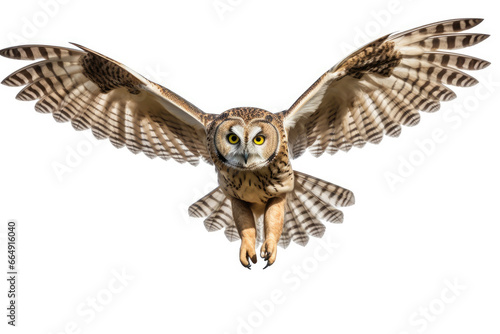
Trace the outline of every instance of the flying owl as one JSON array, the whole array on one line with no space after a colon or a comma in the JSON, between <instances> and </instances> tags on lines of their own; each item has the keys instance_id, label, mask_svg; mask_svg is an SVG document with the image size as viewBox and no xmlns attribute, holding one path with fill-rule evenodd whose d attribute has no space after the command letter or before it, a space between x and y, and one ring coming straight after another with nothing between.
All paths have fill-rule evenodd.
<instances>
[{"instance_id":1,"label":"flying owl","mask_svg":"<svg viewBox=\"0 0 500 334\"><path fill-rule=\"evenodd\" d=\"M478 25L483 19L455 19L430 24L406 31L386 35L357 50L325 73L287 110L276 113L257 108L243 107L231 109L219 114L206 113L172 91L149 80L118 62L85 47L75 44L80 50L54 46L30 45L11 47L1 50L0 54L9 58L40 61L22 68L8 76L2 83L9 86L25 86L15 98L23 101L38 100L34 108L40 113L52 113L57 122L70 122L76 130L90 129L97 139L107 138L118 148L125 146L134 153L144 152L146 156L196 165L202 160L215 166L219 186L188 208L190 216L205 217L204 224L208 231L223 230L230 241L241 239L239 258L242 265L248 268L257 261L255 246L261 244L260 256L268 262L264 268L275 263L278 246L286 248L292 240L301 245L307 244L310 236L321 237L326 229L322 222L342 223L344 214L337 208L355 204L352 191L292 169L291 160L299 157L308 149L315 157L364 146L366 142L379 143L385 135L396 137L401 133L401 125L414 126L419 122L419 111L434 112L439 109L441 101L449 101L457 96L446 85L468 87L478 83L475 79L460 70L479 70L488 66L489 62L476 58L444 51L472 46L486 39L489 35L460 32Z\"/></svg>"}]
</instances>

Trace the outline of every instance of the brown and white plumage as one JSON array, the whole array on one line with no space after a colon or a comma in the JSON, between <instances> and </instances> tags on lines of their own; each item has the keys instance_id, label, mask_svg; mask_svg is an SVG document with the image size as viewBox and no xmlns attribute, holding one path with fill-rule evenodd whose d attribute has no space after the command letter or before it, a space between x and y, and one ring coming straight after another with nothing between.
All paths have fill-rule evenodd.
<instances>
[{"instance_id":1,"label":"brown and white plumage","mask_svg":"<svg viewBox=\"0 0 500 334\"><path fill-rule=\"evenodd\" d=\"M385 135L396 137L401 133L401 125L413 126L419 123L420 117L418 111L434 112L439 109L441 101L448 101L455 98L455 93L444 84L462 87L470 87L478 81L460 70L479 70L488 66L489 62L473 57L442 51L462 48L474 45L486 39L488 35L481 34L457 33L471 28L480 23L482 19L459 19L434 23L399 33L387 35L359 49L324 74L287 110L281 113L289 136L290 150L294 158L300 156L307 148L314 156L319 156L325 152L333 154L339 150L348 151L354 146L363 147L366 142L379 143Z\"/></svg>"},{"instance_id":2,"label":"brown and white plumage","mask_svg":"<svg viewBox=\"0 0 500 334\"><path fill-rule=\"evenodd\" d=\"M206 149L204 127L208 117L199 109L171 91L150 81L119 63L84 47L79 46L83 51L57 47L32 45L1 49L0 54L8 58L30 60L45 59L20 69L1 81L4 85L13 86L26 85L15 98L25 101L39 100L34 107L38 112L51 113L58 122L70 121L75 129L80 130L91 128L94 135L99 139L109 138L113 145L117 147L125 146L134 153L143 152L149 157L160 157L166 160L172 158L179 162L187 162L196 165L201 157L209 161Z\"/></svg>"},{"instance_id":3,"label":"brown and white plumage","mask_svg":"<svg viewBox=\"0 0 500 334\"><path fill-rule=\"evenodd\" d=\"M338 208L354 204L354 196L349 190L292 169L291 159L300 157L307 149L315 156L363 146L368 142L379 143L385 135L396 137L400 134L402 125L413 126L420 121L419 111L436 112L442 102L455 98L455 94L447 85L468 87L478 82L461 70L479 70L488 66L489 62L476 58L446 51L472 46L486 39L488 35L462 32L479 24L482 19L456 19L431 24L380 38L359 49L325 73L287 110L274 114L259 108L234 108L217 115L205 113L170 90L150 81L114 60L81 46L80 50L40 45L26 45L0 50L0 55L13 59L40 60L11 74L2 83L9 86L25 86L16 97L21 100L38 100L34 108L41 113L51 113L58 122L70 121L76 130L90 129L98 139L108 138L116 148L125 146L134 153L143 152L150 158L159 157L197 165L200 159L215 166L220 186L189 207L189 215L196 217L205 217L204 224L208 231L223 230L230 242L241 239L240 260L245 267L256 261L255 244L262 243L261 255L271 264L275 261L277 245L287 248L291 241L306 246L310 236L321 237L326 230L322 222L341 223L344 215Z\"/></svg>"},{"instance_id":4,"label":"brown and white plumage","mask_svg":"<svg viewBox=\"0 0 500 334\"><path fill-rule=\"evenodd\" d=\"M335 223L343 223L343 213L336 208L354 205L354 196L351 191L301 172L294 171L294 191L287 194L287 206L284 230L279 245L285 248L289 245L290 239L299 244L305 246L309 240L308 235L319 237L323 235L325 227L319 220ZM225 235L232 242L240 239L234 228L234 221L231 211L231 203L220 187L216 187L213 191L199 199L189 207L189 215L193 217L204 218L204 225L209 232L225 229ZM257 240L261 244L264 239L262 227L262 221L258 221Z\"/></svg>"}]
</instances>

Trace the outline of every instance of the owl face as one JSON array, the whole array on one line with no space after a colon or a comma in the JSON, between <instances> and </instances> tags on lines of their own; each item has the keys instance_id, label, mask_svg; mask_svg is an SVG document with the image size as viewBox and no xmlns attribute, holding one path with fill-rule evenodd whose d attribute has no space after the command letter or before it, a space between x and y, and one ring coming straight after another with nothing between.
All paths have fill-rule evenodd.
<instances>
[{"instance_id":1,"label":"owl face","mask_svg":"<svg viewBox=\"0 0 500 334\"><path fill-rule=\"evenodd\" d=\"M253 119L246 121L242 118L233 116L227 118L219 124L215 130L214 142L217 155L224 164L237 169L257 169L263 167L273 160L278 150L280 137L278 129L270 122L266 119L260 118Z\"/></svg>"}]
</instances>

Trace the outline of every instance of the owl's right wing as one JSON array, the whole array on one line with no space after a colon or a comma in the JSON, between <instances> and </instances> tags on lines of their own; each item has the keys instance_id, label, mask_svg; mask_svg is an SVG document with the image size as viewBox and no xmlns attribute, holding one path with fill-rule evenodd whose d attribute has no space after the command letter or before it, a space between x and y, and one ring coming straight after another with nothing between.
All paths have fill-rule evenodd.
<instances>
[{"instance_id":1,"label":"owl's right wing","mask_svg":"<svg viewBox=\"0 0 500 334\"><path fill-rule=\"evenodd\" d=\"M206 144L205 126L212 120L214 115L205 113L175 93L147 79L123 65L90 49L77 45L81 50L59 47L36 45L26 45L6 48L0 51L0 55L10 58L28 60L45 59L20 69L4 79L2 83L9 86L19 86L26 85L15 98L25 101L39 99L34 108L41 113L52 113L55 119L60 122L70 121L75 129L80 130L91 128L94 135L99 139L109 138L113 145L119 148L125 146L134 153L143 152L150 158L159 157L166 160L172 158L180 163L187 162L197 166L200 157L208 163L212 163Z\"/></svg>"},{"instance_id":2,"label":"owl's right wing","mask_svg":"<svg viewBox=\"0 0 500 334\"><path fill-rule=\"evenodd\" d=\"M433 112L439 109L441 101L449 101L455 97L454 92L444 85L468 87L478 83L475 79L460 70L476 70L485 68L490 62L464 55L440 51L458 49L474 45L486 39L489 35L457 32L469 29L480 23L483 19L456 19L430 24L399 33L389 34L359 49L324 74L287 110L280 113L288 135L290 155L295 158L299 156L307 149L315 156L319 156L325 152L333 154L340 150L348 151L352 146L363 147L366 142L379 143L385 135L396 137L401 133L401 125L413 126L419 122L420 116L418 111Z\"/></svg>"}]
</instances>

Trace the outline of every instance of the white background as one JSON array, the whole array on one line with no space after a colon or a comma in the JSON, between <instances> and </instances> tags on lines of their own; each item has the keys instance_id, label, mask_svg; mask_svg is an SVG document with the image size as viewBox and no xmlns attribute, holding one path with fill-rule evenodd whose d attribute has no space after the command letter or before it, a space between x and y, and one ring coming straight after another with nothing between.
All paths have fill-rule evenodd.
<instances>
[{"instance_id":1,"label":"white background","mask_svg":"<svg viewBox=\"0 0 500 334\"><path fill-rule=\"evenodd\" d=\"M250 0L134 1L108 2L95 0L58 2L26 0L11 3L0 12L0 47L29 43L69 46L68 41L85 45L115 59L171 89L206 111L218 113L235 106L255 106L276 112L287 108L316 78L348 54L348 49L388 33L454 17L482 17L486 19L476 30L493 36L481 45L462 51L494 62L488 69L474 74L482 83L471 89L455 89L459 97L434 114L424 114L418 127L404 128L400 139L385 138L381 144L315 159L308 154L294 162L294 168L351 189L356 195L356 206L344 209L344 225L328 225L323 241L337 245L328 252L316 238L303 248L293 243L287 250L279 249L276 265L264 271L261 259L251 272L241 267L238 258L239 243L229 243L222 232L207 233L201 221L187 217L186 207L215 186L214 169L206 164L194 167L131 154L53 121L52 116L34 113L33 104L14 100L19 89L0 86L0 217L3 238L7 219L15 218L19 225L19 293L18 328L6 326L6 281L0 283L1 333L303 333L490 333L499 332L500 296L498 192L499 182L498 140L500 75L497 63L499 19L495 3L490 1L278 1ZM2 78L27 63L1 58L0 74ZM403 161L415 162L391 188L386 177L397 175ZM71 157L70 171L58 178L53 165L66 165ZM6 270L5 238L0 251L2 273ZM124 270L129 279L124 283L115 280L115 274ZM442 135L439 143L428 144L436 130ZM69 152L86 149L80 160ZM426 154L416 143L428 142ZM226 12L217 11L216 5L227 4ZM96 311L87 303L96 298ZM450 283L460 286L449 291Z\"/></svg>"}]
</instances>

